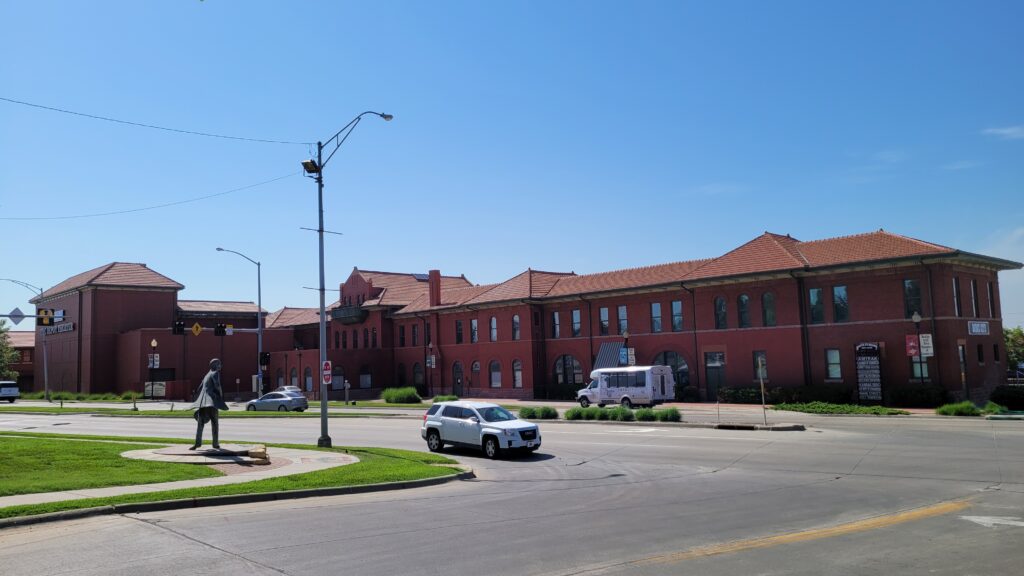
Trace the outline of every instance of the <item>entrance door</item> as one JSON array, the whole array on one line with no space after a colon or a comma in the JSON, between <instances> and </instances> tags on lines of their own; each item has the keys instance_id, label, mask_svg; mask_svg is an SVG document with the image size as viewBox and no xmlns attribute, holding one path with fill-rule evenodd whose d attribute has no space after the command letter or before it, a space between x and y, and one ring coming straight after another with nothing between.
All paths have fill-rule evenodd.
<instances>
[{"instance_id":1,"label":"entrance door","mask_svg":"<svg viewBox=\"0 0 1024 576\"><path fill-rule=\"evenodd\" d=\"M707 352L704 354L705 362L707 397L707 401L717 401L717 394L724 378L725 352Z\"/></svg>"},{"instance_id":2,"label":"entrance door","mask_svg":"<svg viewBox=\"0 0 1024 576\"><path fill-rule=\"evenodd\" d=\"M453 379L453 395L461 397L463 393L463 367L461 362L456 362L453 367L452 375Z\"/></svg>"}]
</instances>

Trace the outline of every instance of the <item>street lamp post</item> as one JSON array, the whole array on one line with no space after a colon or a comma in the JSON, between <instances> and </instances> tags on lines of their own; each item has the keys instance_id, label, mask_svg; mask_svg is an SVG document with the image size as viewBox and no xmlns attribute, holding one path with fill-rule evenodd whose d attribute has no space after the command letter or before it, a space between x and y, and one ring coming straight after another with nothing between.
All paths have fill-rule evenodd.
<instances>
[{"instance_id":1,"label":"street lamp post","mask_svg":"<svg viewBox=\"0 0 1024 576\"><path fill-rule=\"evenodd\" d=\"M264 389L263 380L263 366L262 362L263 350L263 312L261 300L261 263L237 251L217 247L216 250L222 252L229 252L237 255L256 265L257 269L257 291L258 295L257 302L257 318L258 322L257 331L257 389L256 396L258 397L263 394Z\"/></svg>"},{"instance_id":2,"label":"street lamp post","mask_svg":"<svg viewBox=\"0 0 1024 576\"><path fill-rule=\"evenodd\" d=\"M327 360L326 347L325 280L324 264L323 183L322 169L330 160L365 115L369 114L378 116L387 122L393 119L392 115L370 111L366 111L357 116L326 141L334 143L334 147L326 159L323 158L324 145L322 141L317 141L317 156L316 160L311 159L301 162L306 174L316 180L318 188L318 221L319 267L319 367L323 367ZM326 385L321 377L320 393L321 405L321 433L317 443L319 447L330 447L332 443L328 431L328 405Z\"/></svg>"},{"instance_id":3,"label":"street lamp post","mask_svg":"<svg viewBox=\"0 0 1024 576\"><path fill-rule=\"evenodd\" d=\"M922 318L919 312L915 311L911 318L915 325L917 337L918 345L917 363L918 367L918 379L922 382L924 381L923 358L923 353L921 349L920 338L920 325Z\"/></svg>"},{"instance_id":4,"label":"street lamp post","mask_svg":"<svg viewBox=\"0 0 1024 576\"><path fill-rule=\"evenodd\" d=\"M43 347L43 362L44 384L44 397L47 402L51 401L48 383L48 348L47 341L44 334L42 339ZM41 288L23 281L13 279L3 278L2 280L8 281L17 284L30 290L40 296L43 294L44 290Z\"/></svg>"}]
</instances>

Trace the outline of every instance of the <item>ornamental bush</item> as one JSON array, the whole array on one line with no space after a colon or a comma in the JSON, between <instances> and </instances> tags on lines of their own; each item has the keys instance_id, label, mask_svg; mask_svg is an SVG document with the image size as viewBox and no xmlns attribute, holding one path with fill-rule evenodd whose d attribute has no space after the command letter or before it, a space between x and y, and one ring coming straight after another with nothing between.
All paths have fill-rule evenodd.
<instances>
[{"instance_id":1,"label":"ornamental bush","mask_svg":"<svg viewBox=\"0 0 1024 576\"><path fill-rule=\"evenodd\" d=\"M460 400L459 397L455 395L438 395L433 398L433 403L456 401Z\"/></svg>"},{"instance_id":2,"label":"ornamental bush","mask_svg":"<svg viewBox=\"0 0 1024 576\"><path fill-rule=\"evenodd\" d=\"M635 417L637 421L655 421L656 419L655 411L650 408L640 408L635 413Z\"/></svg>"},{"instance_id":3,"label":"ornamental bush","mask_svg":"<svg viewBox=\"0 0 1024 576\"><path fill-rule=\"evenodd\" d=\"M537 417L541 419L558 419L558 413L556 409L552 407L548 406L542 406L537 408Z\"/></svg>"},{"instance_id":4,"label":"ornamental bush","mask_svg":"<svg viewBox=\"0 0 1024 576\"><path fill-rule=\"evenodd\" d=\"M674 407L669 408L655 411L655 417L658 422L681 422L681 413Z\"/></svg>"},{"instance_id":5,"label":"ornamental bush","mask_svg":"<svg viewBox=\"0 0 1024 576\"><path fill-rule=\"evenodd\" d=\"M608 419L615 421L635 421L635 416L632 410L619 406L614 408L607 410Z\"/></svg>"},{"instance_id":6,"label":"ornamental bush","mask_svg":"<svg viewBox=\"0 0 1024 576\"><path fill-rule=\"evenodd\" d=\"M940 415L953 416L980 416L981 410L970 401L962 401L964 402L946 404L936 409L936 413Z\"/></svg>"},{"instance_id":7,"label":"ornamental bush","mask_svg":"<svg viewBox=\"0 0 1024 576\"><path fill-rule=\"evenodd\" d=\"M566 411L565 416L565 420L582 420L584 417L584 409L580 407L573 407Z\"/></svg>"},{"instance_id":8,"label":"ornamental bush","mask_svg":"<svg viewBox=\"0 0 1024 576\"><path fill-rule=\"evenodd\" d=\"M538 417L537 410L532 407L522 407L518 409L518 418L523 419L533 419Z\"/></svg>"},{"instance_id":9,"label":"ornamental bush","mask_svg":"<svg viewBox=\"0 0 1024 576\"><path fill-rule=\"evenodd\" d=\"M423 402L421 398L414 387L403 387L399 388L386 388L381 392L381 397L386 403L393 404L415 404Z\"/></svg>"}]
</instances>

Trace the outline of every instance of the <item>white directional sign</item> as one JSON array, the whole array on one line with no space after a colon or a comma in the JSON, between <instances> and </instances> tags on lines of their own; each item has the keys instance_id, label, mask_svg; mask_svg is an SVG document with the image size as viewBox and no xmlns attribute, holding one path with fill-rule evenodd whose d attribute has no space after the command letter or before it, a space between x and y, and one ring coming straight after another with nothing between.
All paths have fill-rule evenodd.
<instances>
[{"instance_id":1,"label":"white directional sign","mask_svg":"<svg viewBox=\"0 0 1024 576\"><path fill-rule=\"evenodd\" d=\"M930 357L934 356L934 350L932 334L921 334L919 342L921 357Z\"/></svg>"},{"instance_id":2,"label":"white directional sign","mask_svg":"<svg viewBox=\"0 0 1024 576\"><path fill-rule=\"evenodd\" d=\"M18 325L25 317L24 313L20 309L16 307L9 315L9 319L10 318L14 325Z\"/></svg>"},{"instance_id":3,"label":"white directional sign","mask_svg":"<svg viewBox=\"0 0 1024 576\"><path fill-rule=\"evenodd\" d=\"M961 519L967 520L989 528L993 528L997 525L1003 525L1020 527L1024 527L1024 522L1018 517L984 516L961 516Z\"/></svg>"}]
</instances>

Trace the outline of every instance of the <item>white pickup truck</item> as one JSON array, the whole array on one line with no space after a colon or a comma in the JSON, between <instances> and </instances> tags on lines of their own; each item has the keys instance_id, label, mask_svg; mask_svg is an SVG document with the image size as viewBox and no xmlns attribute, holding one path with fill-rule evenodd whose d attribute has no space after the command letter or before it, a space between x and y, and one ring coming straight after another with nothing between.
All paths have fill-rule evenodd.
<instances>
[{"instance_id":1,"label":"white pickup truck","mask_svg":"<svg viewBox=\"0 0 1024 576\"><path fill-rule=\"evenodd\" d=\"M11 403L14 403L16 399L20 397L20 391L16 382L12 381L0 381L0 401L5 400Z\"/></svg>"}]
</instances>

